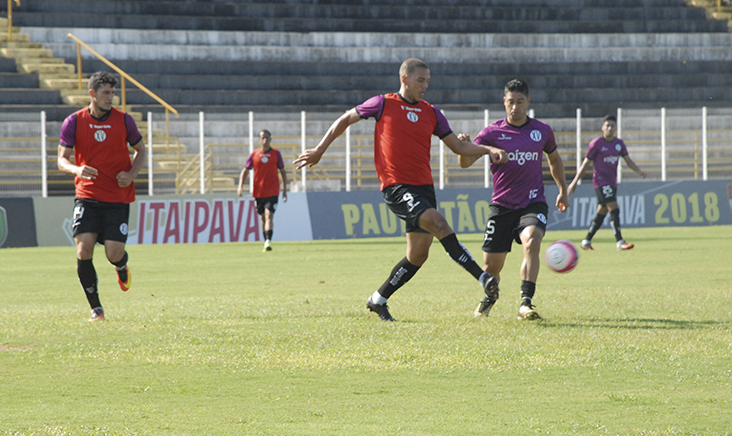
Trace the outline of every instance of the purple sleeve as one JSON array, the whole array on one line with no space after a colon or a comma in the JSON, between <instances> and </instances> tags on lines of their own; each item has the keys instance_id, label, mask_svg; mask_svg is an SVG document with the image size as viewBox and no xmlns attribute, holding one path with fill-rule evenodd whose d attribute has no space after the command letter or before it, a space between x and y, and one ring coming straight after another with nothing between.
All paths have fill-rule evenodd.
<instances>
[{"instance_id":1,"label":"purple sleeve","mask_svg":"<svg viewBox=\"0 0 732 436\"><path fill-rule=\"evenodd\" d=\"M142 138L142 136L138 129L134 120L129 114L125 114L125 122L128 134L127 135L127 142L131 145L136 145Z\"/></svg>"},{"instance_id":2,"label":"purple sleeve","mask_svg":"<svg viewBox=\"0 0 732 436\"><path fill-rule=\"evenodd\" d=\"M596 148L597 139L595 139L590 142L588 149L588 151L585 157L590 161L594 161L597 156L597 146Z\"/></svg>"},{"instance_id":3,"label":"purple sleeve","mask_svg":"<svg viewBox=\"0 0 732 436\"><path fill-rule=\"evenodd\" d=\"M250 154L245 164L245 168L250 169L250 170L253 169L253 154L254 153Z\"/></svg>"},{"instance_id":4,"label":"purple sleeve","mask_svg":"<svg viewBox=\"0 0 732 436\"><path fill-rule=\"evenodd\" d=\"M482 131L478 134L473 142L476 144L481 145L491 145L488 136L491 131L490 125L481 130Z\"/></svg>"},{"instance_id":5,"label":"purple sleeve","mask_svg":"<svg viewBox=\"0 0 732 436\"><path fill-rule=\"evenodd\" d=\"M626 156L629 154L627 150L627 148L624 142L625 141L623 141L619 139L620 140L618 140L622 148L621 147L620 156L622 157Z\"/></svg>"},{"instance_id":6,"label":"purple sleeve","mask_svg":"<svg viewBox=\"0 0 732 436\"><path fill-rule=\"evenodd\" d=\"M556 143L554 134L552 129L551 128L547 128L546 134L547 138L543 151L548 154L549 154L557 150L557 145Z\"/></svg>"},{"instance_id":7,"label":"purple sleeve","mask_svg":"<svg viewBox=\"0 0 732 436\"><path fill-rule=\"evenodd\" d=\"M367 118L374 117L378 121L380 118L383 111L384 105L385 100L383 95L379 95L370 98L363 103L357 106L356 109L360 116L365 119Z\"/></svg>"},{"instance_id":8,"label":"purple sleeve","mask_svg":"<svg viewBox=\"0 0 732 436\"><path fill-rule=\"evenodd\" d=\"M71 148L75 146L76 120L76 112L66 118L63 122L60 137L60 144L66 147Z\"/></svg>"},{"instance_id":9,"label":"purple sleeve","mask_svg":"<svg viewBox=\"0 0 732 436\"><path fill-rule=\"evenodd\" d=\"M284 161L282 157L281 153L278 149L277 151L278 159L278 168L280 169L284 168Z\"/></svg>"},{"instance_id":10,"label":"purple sleeve","mask_svg":"<svg viewBox=\"0 0 732 436\"><path fill-rule=\"evenodd\" d=\"M441 139L445 138L447 136L452 133L450 126L446 118L443 113L439 110L432 106L436 116L437 120L436 126L433 134L437 136Z\"/></svg>"}]
</instances>

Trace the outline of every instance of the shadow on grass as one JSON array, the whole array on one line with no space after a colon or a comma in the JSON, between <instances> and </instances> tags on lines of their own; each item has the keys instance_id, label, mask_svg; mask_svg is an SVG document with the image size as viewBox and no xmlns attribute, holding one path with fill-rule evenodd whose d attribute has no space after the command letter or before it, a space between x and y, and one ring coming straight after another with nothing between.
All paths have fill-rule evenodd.
<instances>
[{"instance_id":1,"label":"shadow on grass","mask_svg":"<svg viewBox=\"0 0 732 436\"><path fill-rule=\"evenodd\" d=\"M546 321L539 323L538 326L546 328L559 327L586 328L630 329L686 330L707 329L725 329L730 327L730 323L726 321L703 321L643 318L621 319L598 319L587 319L583 321L567 323Z\"/></svg>"}]
</instances>

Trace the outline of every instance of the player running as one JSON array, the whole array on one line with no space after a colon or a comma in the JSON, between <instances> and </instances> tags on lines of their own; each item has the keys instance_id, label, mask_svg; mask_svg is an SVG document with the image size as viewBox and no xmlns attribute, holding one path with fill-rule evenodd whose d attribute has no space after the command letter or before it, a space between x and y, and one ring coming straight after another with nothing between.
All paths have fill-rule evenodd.
<instances>
[{"instance_id":1,"label":"player running","mask_svg":"<svg viewBox=\"0 0 732 436\"><path fill-rule=\"evenodd\" d=\"M524 321L542 319L532 304L539 272L541 243L546 230L548 207L545 196L542 169L542 155L546 153L551 174L560 190L554 205L563 213L569 205L563 164L556 145L553 131L548 125L526 115L530 101L528 84L520 80L511 80L505 85L503 101L507 116L483 129L475 139L476 144L488 145L505 150L510 162L498 164L491 163L494 189L482 247L484 254L484 270L493 276L500 278L507 254L511 249L513 240L522 245L524 258L520 271L522 299L517 318ZM494 299L488 296L481 301L475 311L474 316L487 316L499 297L497 292ZM478 159L473 156L459 156L460 167L467 168ZM468 135L460 135L461 139L469 140Z\"/></svg>"},{"instance_id":2,"label":"player running","mask_svg":"<svg viewBox=\"0 0 732 436\"><path fill-rule=\"evenodd\" d=\"M96 243L103 244L107 259L116 269L120 288L124 291L130 290L131 274L127 265L128 255L125 248L128 232L129 206L135 199L134 179L145 164L146 150L142 137L132 117L112 106L117 79L108 72L97 72L89 78L90 105L67 117L62 126L58 156L58 169L75 177L75 205L73 221L73 234L77 250L77 271L79 279L92 310L90 321L102 320L105 316L99 297L97 276L93 263L93 251ZM128 144L135 152L131 161ZM69 160L73 152L75 164Z\"/></svg>"},{"instance_id":3,"label":"player running","mask_svg":"<svg viewBox=\"0 0 732 436\"><path fill-rule=\"evenodd\" d=\"M315 148L307 150L295 160L299 168L312 166L318 163L330 144L345 131L348 126L367 118L376 119L374 142L374 161L384 199L389 208L406 223L407 256L397 263L384 283L367 301L367 309L378 314L382 321L396 321L388 311L387 301L396 291L410 280L427 260L433 239L437 237L450 257L479 281L486 295L492 298L497 292L498 279L481 270L470 254L458 240L455 233L437 207L430 163L431 135L437 135L454 153L478 156L490 154L492 161L496 163L508 161L504 151L459 140L452 131L444 115L429 103L423 100L430 78L430 71L425 63L419 59L411 58L403 62L399 71L401 85L398 93L375 96L347 112L335 121Z\"/></svg>"},{"instance_id":4,"label":"player running","mask_svg":"<svg viewBox=\"0 0 732 436\"><path fill-rule=\"evenodd\" d=\"M616 239L617 251L634 249L634 244L627 243L623 238L620 227L620 216L617 201L617 170L620 156L624 159L627 165L642 177L646 178L646 173L641 170L629 156L625 143L621 139L616 137L617 127L617 118L613 115L608 115L603 118L602 135L590 142L588 151L579 170L570 184L568 190L570 194L574 192L578 183L587 170L591 162L594 164L593 183L598 201L597 213L591 224L586 237L582 240L580 245L583 250L595 251L591 244L592 239L601 226L609 210L610 213L610 224Z\"/></svg>"}]
</instances>

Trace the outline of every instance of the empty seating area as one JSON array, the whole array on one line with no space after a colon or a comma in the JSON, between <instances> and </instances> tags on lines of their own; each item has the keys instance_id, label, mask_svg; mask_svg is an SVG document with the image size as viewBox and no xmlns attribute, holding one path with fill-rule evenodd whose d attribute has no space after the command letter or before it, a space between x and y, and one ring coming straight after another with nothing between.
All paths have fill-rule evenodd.
<instances>
[{"instance_id":1,"label":"empty seating area","mask_svg":"<svg viewBox=\"0 0 732 436\"><path fill-rule=\"evenodd\" d=\"M707 19L704 9L685 5L682 0L615 1L579 0L570 4L557 0L481 0L403 1L396 7L386 0L271 1L260 3L228 1L79 1L33 0L14 10L14 23L33 40L73 65L76 61L76 44L65 36L71 32L181 111L233 112L256 111L345 110L375 94L398 89L397 69L403 58L422 57L433 71L427 100L446 109L499 109L503 83L514 77L524 78L532 87L533 106L538 116L572 117L578 107L588 116L600 116L617 108L729 106L732 101L732 87L726 78L732 69L732 38L726 21ZM30 90L34 74L13 78L10 64L2 63L0 104L48 104L50 120L63 116L58 90ZM150 97L128 85L127 102L138 112L162 110ZM84 73L109 68L82 50Z\"/></svg>"}]
</instances>

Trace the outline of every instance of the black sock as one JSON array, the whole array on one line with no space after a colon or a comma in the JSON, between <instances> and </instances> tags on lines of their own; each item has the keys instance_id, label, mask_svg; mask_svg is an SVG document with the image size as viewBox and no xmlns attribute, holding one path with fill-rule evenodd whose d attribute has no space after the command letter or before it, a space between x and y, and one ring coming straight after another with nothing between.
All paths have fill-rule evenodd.
<instances>
[{"instance_id":1,"label":"black sock","mask_svg":"<svg viewBox=\"0 0 732 436\"><path fill-rule=\"evenodd\" d=\"M440 240L440 242L443 246L449 257L461 266L478 280L480 280L480 276L485 272L478 265L467 250L458 240L455 233L453 233Z\"/></svg>"},{"instance_id":2,"label":"black sock","mask_svg":"<svg viewBox=\"0 0 732 436\"><path fill-rule=\"evenodd\" d=\"M536 283L525 280L522 280L521 285L521 289L522 305L531 305L532 299L535 293Z\"/></svg>"},{"instance_id":3,"label":"black sock","mask_svg":"<svg viewBox=\"0 0 732 436\"><path fill-rule=\"evenodd\" d=\"M109 262L112 264L117 268L122 268L127 265L128 259L128 255L126 251L125 252L123 256L119 261L115 262Z\"/></svg>"},{"instance_id":4,"label":"black sock","mask_svg":"<svg viewBox=\"0 0 732 436\"><path fill-rule=\"evenodd\" d=\"M266 240L271 240L272 238L273 230L267 230L263 232L264 238Z\"/></svg>"},{"instance_id":5,"label":"black sock","mask_svg":"<svg viewBox=\"0 0 732 436\"><path fill-rule=\"evenodd\" d=\"M585 239L590 240L592 239L601 226L607 214L602 214L598 213L592 222Z\"/></svg>"},{"instance_id":6,"label":"black sock","mask_svg":"<svg viewBox=\"0 0 732 436\"><path fill-rule=\"evenodd\" d=\"M617 242L623 239L622 236L620 226L620 220L619 209L615 209L610 212L610 223Z\"/></svg>"},{"instance_id":7,"label":"black sock","mask_svg":"<svg viewBox=\"0 0 732 436\"><path fill-rule=\"evenodd\" d=\"M97 276L92 259L80 260L82 259L77 259L77 271L80 282L85 292L88 301L92 309L96 308L101 306L98 293L97 284Z\"/></svg>"},{"instance_id":8,"label":"black sock","mask_svg":"<svg viewBox=\"0 0 732 436\"><path fill-rule=\"evenodd\" d=\"M408 282L416 273L421 267L410 263L406 257L395 265L389 277L378 290L378 293L383 297L387 299L402 286Z\"/></svg>"}]
</instances>

